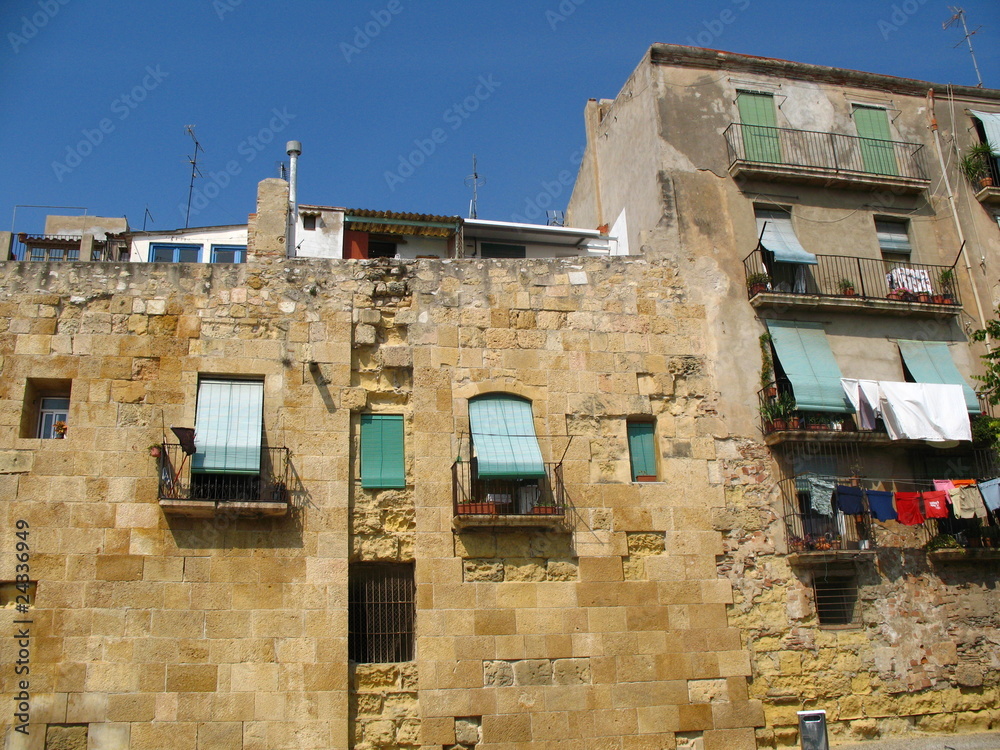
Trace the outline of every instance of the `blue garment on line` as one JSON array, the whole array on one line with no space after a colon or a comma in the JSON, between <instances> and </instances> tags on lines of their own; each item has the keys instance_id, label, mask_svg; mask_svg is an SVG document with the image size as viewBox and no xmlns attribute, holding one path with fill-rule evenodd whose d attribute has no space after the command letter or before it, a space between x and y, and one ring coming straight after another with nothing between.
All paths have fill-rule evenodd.
<instances>
[{"instance_id":1,"label":"blue garment on line","mask_svg":"<svg viewBox=\"0 0 1000 750\"><path fill-rule=\"evenodd\" d=\"M889 491L885 491L867 490L866 493L870 509L875 518L880 521L897 520L897 515L893 503L893 493Z\"/></svg>"},{"instance_id":2,"label":"blue garment on line","mask_svg":"<svg viewBox=\"0 0 1000 750\"><path fill-rule=\"evenodd\" d=\"M858 487L839 485L836 488L837 506L842 513L849 515L861 515L864 511L862 489Z\"/></svg>"},{"instance_id":3,"label":"blue garment on line","mask_svg":"<svg viewBox=\"0 0 1000 750\"><path fill-rule=\"evenodd\" d=\"M834 490L834 481L827 479L813 476L809 477L810 491L810 503L812 511L822 515L829 516L833 516L832 498Z\"/></svg>"},{"instance_id":4,"label":"blue garment on line","mask_svg":"<svg viewBox=\"0 0 1000 750\"><path fill-rule=\"evenodd\" d=\"M979 490L988 509L995 512L1000 510L1000 478L996 478L978 484Z\"/></svg>"}]
</instances>

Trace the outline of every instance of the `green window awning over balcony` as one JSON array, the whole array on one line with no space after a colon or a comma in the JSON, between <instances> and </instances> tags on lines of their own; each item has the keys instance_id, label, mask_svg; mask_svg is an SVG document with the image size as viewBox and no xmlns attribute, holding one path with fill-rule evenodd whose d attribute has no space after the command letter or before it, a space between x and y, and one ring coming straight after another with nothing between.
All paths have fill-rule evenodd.
<instances>
[{"instance_id":1,"label":"green window awning over balcony","mask_svg":"<svg viewBox=\"0 0 1000 750\"><path fill-rule=\"evenodd\" d=\"M199 382L195 432L196 451L192 458L192 471L201 472L241 474L259 474L261 466L263 381L219 380L204 379Z\"/></svg>"},{"instance_id":2,"label":"green window awning over balcony","mask_svg":"<svg viewBox=\"0 0 1000 750\"><path fill-rule=\"evenodd\" d=\"M363 488L402 488L406 487L404 456L404 424L402 415L362 414L360 420L360 460L361 484Z\"/></svg>"},{"instance_id":3,"label":"green window awning over balcony","mask_svg":"<svg viewBox=\"0 0 1000 750\"><path fill-rule=\"evenodd\" d=\"M760 243L765 249L773 253L776 262L817 265L818 261L815 255L805 250L796 237L789 214L783 211L762 209L756 209L757 233L761 236Z\"/></svg>"},{"instance_id":4,"label":"green window awning over balcony","mask_svg":"<svg viewBox=\"0 0 1000 750\"><path fill-rule=\"evenodd\" d=\"M977 111L971 111L971 114L977 118L982 125L987 138L987 141L994 153L1000 154L1000 113L989 113Z\"/></svg>"},{"instance_id":5,"label":"green window awning over balcony","mask_svg":"<svg viewBox=\"0 0 1000 750\"><path fill-rule=\"evenodd\" d=\"M910 373L918 383L962 385L965 396L966 404L970 413L977 414L981 413L978 398L974 390L962 376L957 367L946 342L941 342L910 340L898 340L898 345L905 364Z\"/></svg>"},{"instance_id":6,"label":"green window awning over balcony","mask_svg":"<svg viewBox=\"0 0 1000 750\"><path fill-rule=\"evenodd\" d=\"M797 409L803 411L819 411L845 413L851 411L841 384L841 372L831 349L822 325L818 323L795 321L766 320L777 357L786 375L791 382Z\"/></svg>"},{"instance_id":7,"label":"green window awning over balcony","mask_svg":"<svg viewBox=\"0 0 1000 750\"><path fill-rule=\"evenodd\" d=\"M546 476L541 453L534 429L531 406L529 401L504 394L488 394L469 400L469 412L472 441L478 463L478 477L483 478L499 478L514 479Z\"/></svg>"}]
</instances>

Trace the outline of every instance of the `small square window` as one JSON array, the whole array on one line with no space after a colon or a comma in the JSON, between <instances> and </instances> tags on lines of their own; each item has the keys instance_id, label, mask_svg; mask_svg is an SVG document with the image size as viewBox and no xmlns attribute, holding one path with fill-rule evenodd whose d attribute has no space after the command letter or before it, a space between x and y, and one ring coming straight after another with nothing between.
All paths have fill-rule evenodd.
<instances>
[{"instance_id":1,"label":"small square window","mask_svg":"<svg viewBox=\"0 0 1000 750\"><path fill-rule=\"evenodd\" d=\"M26 381L21 420L20 437L27 438L58 439L66 436L68 431L71 381L64 379L31 378Z\"/></svg>"},{"instance_id":2,"label":"small square window","mask_svg":"<svg viewBox=\"0 0 1000 750\"><path fill-rule=\"evenodd\" d=\"M241 263L245 262L246 252L246 246L232 245L212 245L211 250L211 263Z\"/></svg>"},{"instance_id":3,"label":"small square window","mask_svg":"<svg viewBox=\"0 0 1000 750\"><path fill-rule=\"evenodd\" d=\"M820 625L841 627L860 626L857 580L856 576L847 574L837 575L817 575L813 578L813 587L817 614Z\"/></svg>"},{"instance_id":4,"label":"small square window","mask_svg":"<svg viewBox=\"0 0 1000 750\"><path fill-rule=\"evenodd\" d=\"M359 563L350 565L348 603L349 627L349 658L358 663L392 663L412 661L414 657L415 588L413 564L377 564Z\"/></svg>"},{"instance_id":5,"label":"small square window","mask_svg":"<svg viewBox=\"0 0 1000 750\"><path fill-rule=\"evenodd\" d=\"M317 216L314 214L307 214L302 217L303 229L307 231L315 231L317 224Z\"/></svg>"}]
</instances>

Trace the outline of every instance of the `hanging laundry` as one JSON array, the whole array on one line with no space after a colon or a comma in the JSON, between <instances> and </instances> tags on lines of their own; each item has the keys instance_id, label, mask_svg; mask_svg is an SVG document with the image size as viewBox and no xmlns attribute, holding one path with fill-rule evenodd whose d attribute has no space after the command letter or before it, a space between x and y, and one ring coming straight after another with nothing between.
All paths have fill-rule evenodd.
<instances>
[{"instance_id":1,"label":"hanging laundry","mask_svg":"<svg viewBox=\"0 0 1000 750\"><path fill-rule=\"evenodd\" d=\"M869 506L874 517L880 521L897 520L897 514L893 506L892 499L892 492L886 491L866 490L866 494Z\"/></svg>"},{"instance_id":2,"label":"hanging laundry","mask_svg":"<svg viewBox=\"0 0 1000 750\"><path fill-rule=\"evenodd\" d=\"M970 519L974 517L987 518L988 514L978 487L972 486L955 487L950 493L956 517L964 519Z\"/></svg>"},{"instance_id":3,"label":"hanging laundry","mask_svg":"<svg viewBox=\"0 0 1000 750\"><path fill-rule=\"evenodd\" d=\"M863 490L859 487L837 485L836 492L837 507L843 513L847 515L860 515L864 512L863 495Z\"/></svg>"},{"instance_id":4,"label":"hanging laundry","mask_svg":"<svg viewBox=\"0 0 1000 750\"><path fill-rule=\"evenodd\" d=\"M996 478L978 484L979 489L986 506L990 510L997 512L1000 508L1000 478Z\"/></svg>"},{"instance_id":5,"label":"hanging laundry","mask_svg":"<svg viewBox=\"0 0 1000 750\"><path fill-rule=\"evenodd\" d=\"M834 490L834 482L830 479L813 476L809 476L810 492L810 504L813 512L826 516L833 516L832 498Z\"/></svg>"},{"instance_id":6,"label":"hanging laundry","mask_svg":"<svg viewBox=\"0 0 1000 750\"><path fill-rule=\"evenodd\" d=\"M920 492L897 492L895 495L895 502L898 519L901 524L913 526L922 524L925 520L920 510Z\"/></svg>"},{"instance_id":7,"label":"hanging laundry","mask_svg":"<svg viewBox=\"0 0 1000 750\"><path fill-rule=\"evenodd\" d=\"M926 491L922 493L923 507L923 513L926 518L947 518L949 498L948 493L944 491Z\"/></svg>"},{"instance_id":8,"label":"hanging laundry","mask_svg":"<svg viewBox=\"0 0 1000 750\"><path fill-rule=\"evenodd\" d=\"M891 440L914 439L934 441L971 440L972 436L964 392L961 386L949 384L910 383L879 381L880 398L878 407Z\"/></svg>"},{"instance_id":9,"label":"hanging laundry","mask_svg":"<svg viewBox=\"0 0 1000 750\"><path fill-rule=\"evenodd\" d=\"M936 491L942 491L949 492L955 486L952 480L944 479L946 480L942 480L934 479L933 482ZM948 500L950 503L950 496Z\"/></svg>"}]
</instances>

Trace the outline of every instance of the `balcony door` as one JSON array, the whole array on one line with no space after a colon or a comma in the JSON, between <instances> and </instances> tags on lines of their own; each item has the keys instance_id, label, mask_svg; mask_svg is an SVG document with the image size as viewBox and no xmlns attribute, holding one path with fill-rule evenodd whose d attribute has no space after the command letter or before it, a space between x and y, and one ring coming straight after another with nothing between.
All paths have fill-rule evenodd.
<instances>
[{"instance_id":1,"label":"balcony door","mask_svg":"<svg viewBox=\"0 0 1000 750\"><path fill-rule=\"evenodd\" d=\"M860 140L860 144L863 167L866 172L883 175L898 176L899 172L886 110L882 108L854 105L853 115Z\"/></svg>"},{"instance_id":2,"label":"balcony door","mask_svg":"<svg viewBox=\"0 0 1000 750\"><path fill-rule=\"evenodd\" d=\"M751 161L769 163L781 163L781 149L773 96L769 94L740 91L737 98L737 102L742 128L742 135L746 160Z\"/></svg>"}]
</instances>

